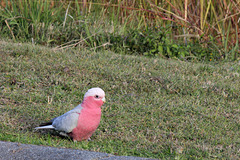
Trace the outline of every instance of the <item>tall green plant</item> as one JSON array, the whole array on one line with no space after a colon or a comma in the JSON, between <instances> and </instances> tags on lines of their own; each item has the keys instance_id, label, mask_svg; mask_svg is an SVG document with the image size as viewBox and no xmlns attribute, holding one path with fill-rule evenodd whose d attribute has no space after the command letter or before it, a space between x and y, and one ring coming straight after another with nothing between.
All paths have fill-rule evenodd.
<instances>
[{"instance_id":1,"label":"tall green plant","mask_svg":"<svg viewBox=\"0 0 240 160\"><path fill-rule=\"evenodd\" d=\"M179 47L175 47L183 40L186 46L196 43L207 50L210 43L217 50L218 56L227 58L234 57L235 60L239 55L239 16L240 5L237 0L218 0L214 1L210 0L200 0L196 1L190 0L169 0L165 1L159 0L142 0L138 1L118 0L92 0L80 1L76 0L69 3L69 1L61 2L49 0L42 0L38 1L32 0L10 0L11 5L7 5L4 10L0 10L0 15L2 31L1 35L6 34L10 35L14 38L28 41L31 39L40 43L66 44L70 44L78 40L85 43L84 45L93 48L98 48L114 39L120 40L130 32L137 31L133 33L140 33L145 30L149 31L159 27L164 27L169 26L165 42L171 46L175 46L172 52L177 52L172 55L177 55ZM159 38L154 36L150 43L150 50L159 45L154 39ZM119 45L114 42L118 47L125 47L124 41L119 41ZM56 4L53 6L49 5L52 1ZM155 31L154 35L159 35L159 31ZM171 49L165 49L171 55ZM136 44L142 44L139 40ZM159 51L164 50L161 46ZM208 57L208 53L204 56ZM109 47L114 49L114 46ZM133 39L136 37L130 37Z\"/></svg>"},{"instance_id":2,"label":"tall green plant","mask_svg":"<svg viewBox=\"0 0 240 160\"><path fill-rule=\"evenodd\" d=\"M53 29L53 24L58 21L59 12L61 8L61 6L58 8L51 8L50 5L50 1L48 0L42 0L38 1L30 0L21 0L15 1L11 0L11 5L7 5L1 13L1 19L4 19L6 24L8 25L9 31L9 32L12 31L13 36L24 41L27 41L27 39L31 38L35 40L36 41L43 40L41 41L46 40L46 36L47 38L50 31L51 32L54 28Z\"/></svg>"}]
</instances>

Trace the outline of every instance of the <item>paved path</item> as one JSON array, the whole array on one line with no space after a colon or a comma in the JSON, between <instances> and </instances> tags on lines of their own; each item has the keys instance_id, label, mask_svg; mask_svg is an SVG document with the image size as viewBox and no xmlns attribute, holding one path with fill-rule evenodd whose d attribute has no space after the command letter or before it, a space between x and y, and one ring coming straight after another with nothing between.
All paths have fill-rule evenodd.
<instances>
[{"instance_id":1,"label":"paved path","mask_svg":"<svg viewBox=\"0 0 240 160\"><path fill-rule=\"evenodd\" d=\"M104 153L87 151L72 149L68 149L51 147L34 145L16 143L12 142L6 142L0 141L0 160L151 160L145 158L126 156L115 156L110 154Z\"/></svg>"}]
</instances>

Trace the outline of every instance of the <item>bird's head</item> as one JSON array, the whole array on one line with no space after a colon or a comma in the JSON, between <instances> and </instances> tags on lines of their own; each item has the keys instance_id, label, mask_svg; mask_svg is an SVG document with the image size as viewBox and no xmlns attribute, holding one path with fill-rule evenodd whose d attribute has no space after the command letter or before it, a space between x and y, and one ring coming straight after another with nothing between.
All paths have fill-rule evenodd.
<instances>
[{"instance_id":1,"label":"bird's head","mask_svg":"<svg viewBox=\"0 0 240 160\"><path fill-rule=\"evenodd\" d=\"M105 93L102 89L97 87L98 88L92 88L90 89L85 93L83 103L86 103L90 105L88 106L96 107L100 107L104 104L102 103L105 103Z\"/></svg>"}]
</instances>

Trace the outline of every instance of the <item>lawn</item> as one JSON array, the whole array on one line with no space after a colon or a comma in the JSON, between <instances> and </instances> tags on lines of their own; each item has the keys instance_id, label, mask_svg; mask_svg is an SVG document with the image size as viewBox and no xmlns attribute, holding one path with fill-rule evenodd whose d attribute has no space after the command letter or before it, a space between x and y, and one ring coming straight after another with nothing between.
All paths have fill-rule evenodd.
<instances>
[{"instance_id":1,"label":"lawn","mask_svg":"<svg viewBox=\"0 0 240 160\"><path fill-rule=\"evenodd\" d=\"M101 51L97 52L86 50L69 49L56 51L52 48L28 44L0 41L0 69L1 73L0 80L0 140L40 145L104 152L116 155L127 155L163 159L240 159L240 153L240 62L207 62L203 63L191 62L185 62L180 60L164 59L156 57L151 58L140 56L121 55L108 51ZM60 137L54 133L44 131L34 132L33 128L39 124L60 115L73 108L81 102L85 92L91 87L101 87L106 93L106 102L102 110L102 117L100 125L92 137L92 141L84 141L75 143L68 139Z\"/></svg>"}]
</instances>

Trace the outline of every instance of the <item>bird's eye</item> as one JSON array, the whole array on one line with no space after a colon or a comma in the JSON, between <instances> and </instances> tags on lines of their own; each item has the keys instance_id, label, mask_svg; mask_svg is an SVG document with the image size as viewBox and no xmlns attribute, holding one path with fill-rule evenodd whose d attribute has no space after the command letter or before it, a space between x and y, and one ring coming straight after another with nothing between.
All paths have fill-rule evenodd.
<instances>
[{"instance_id":1,"label":"bird's eye","mask_svg":"<svg viewBox=\"0 0 240 160\"><path fill-rule=\"evenodd\" d=\"M99 98L99 96L97 95L95 95L95 98Z\"/></svg>"}]
</instances>

